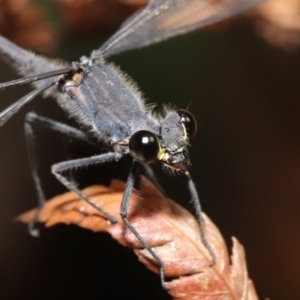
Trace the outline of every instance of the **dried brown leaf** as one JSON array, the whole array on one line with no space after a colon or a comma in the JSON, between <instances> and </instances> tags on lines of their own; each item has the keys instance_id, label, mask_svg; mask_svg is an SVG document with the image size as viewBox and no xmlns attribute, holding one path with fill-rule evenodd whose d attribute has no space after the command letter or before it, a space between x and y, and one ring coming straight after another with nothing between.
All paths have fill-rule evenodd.
<instances>
[{"instance_id":1,"label":"dried brown leaf","mask_svg":"<svg viewBox=\"0 0 300 300\"><path fill-rule=\"evenodd\" d=\"M233 238L233 253L231 257L231 264L224 241L218 229L204 213L207 237L217 256L217 263L211 267L209 254L201 242L198 223L189 212L171 200L164 197L149 180L141 177L140 191L134 191L131 197L129 207L129 220L145 240L155 251L165 264L165 276L175 278L165 284L170 288L169 293L176 299L200 299L204 300L235 299L257 299L254 287L248 277L244 250L237 240ZM59 223L72 224L95 231L106 231L121 244L134 250L139 259L143 263L151 270L158 273L157 265L151 255L141 245L132 233L126 228L119 215L120 204L124 189L124 183L113 179L110 187L98 186L92 186L84 189L83 193L89 197L91 201L118 219L120 223L112 224L104 218L93 208L77 197L74 193L70 192L57 196L48 201L37 220L44 223L48 227ZM16 219L25 223L29 222L35 213L35 209L21 215Z\"/></svg>"},{"instance_id":2,"label":"dried brown leaf","mask_svg":"<svg viewBox=\"0 0 300 300\"><path fill-rule=\"evenodd\" d=\"M129 1L131 2L116 0L95 0L83 1L61 0L56 0L55 2L62 18L64 19L66 27L69 33L80 34L84 34L94 32L100 32L105 28L109 27L114 28L120 25L125 19L142 6L146 4L146 1Z\"/></svg>"},{"instance_id":3,"label":"dried brown leaf","mask_svg":"<svg viewBox=\"0 0 300 300\"><path fill-rule=\"evenodd\" d=\"M56 46L53 29L45 17L45 11L39 6L33 3L33 1L27 0L8 0L10 1L0 0L0 33L4 35L21 46L27 48L42 52L48 52Z\"/></svg>"},{"instance_id":4,"label":"dried brown leaf","mask_svg":"<svg viewBox=\"0 0 300 300\"><path fill-rule=\"evenodd\" d=\"M293 50L297 49L300 45L300 0L273 0L257 9L258 14L256 20L257 28L257 32L262 36L270 43L276 46L280 46L282 48L286 50Z\"/></svg>"}]
</instances>

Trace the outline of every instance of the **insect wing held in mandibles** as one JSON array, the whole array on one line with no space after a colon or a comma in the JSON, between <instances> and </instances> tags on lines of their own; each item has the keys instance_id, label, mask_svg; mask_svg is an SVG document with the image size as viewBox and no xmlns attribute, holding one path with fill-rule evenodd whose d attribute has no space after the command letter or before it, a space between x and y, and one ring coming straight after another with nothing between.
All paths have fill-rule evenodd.
<instances>
[{"instance_id":1,"label":"insect wing held in mandibles","mask_svg":"<svg viewBox=\"0 0 300 300\"><path fill-rule=\"evenodd\" d=\"M113 65L105 61L105 57L131 49L145 46L214 23L260 4L262 0L150 0L147 6L128 19L115 34L101 47L92 53L91 57L82 57L80 62L75 62L70 66L38 56L15 45L4 38L0 36L0 54L22 74L28 78L0 84L0 88L4 88L32 82L36 89L16 102L0 113L0 127L26 104L39 94L55 97L62 108L87 131L82 131L49 119L30 113L26 116L25 127L31 168L41 209L45 200L38 174L34 155L33 128L39 125L91 144L95 143L93 137L107 145L108 152L91 157L61 162L52 166L52 172L62 184L92 206L111 222L116 222L115 217L111 216L95 205L83 194L77 188L63 173L68 170L117 160L130 153L134 160L130 171L122 201L120 214L124 222L143 246L148 250L159 267L162 285L164 286L164 264L133 226L127 218L128 201L136 178L139 166L143 165L150 177L155 178L148 164L158 159L165 165L186 175L192 200L194 204L201 232L201 239L209 254L213 263L216 259L215 253L206 239L200 204L195 186L186 167L189 162L187 147L197 128L196 121L190 113L184 110L170 111L158 118L147 109L140 94L131 82ZM36 234L33 221L30 226L31 233Z\"/></svg>"}]
</instances>

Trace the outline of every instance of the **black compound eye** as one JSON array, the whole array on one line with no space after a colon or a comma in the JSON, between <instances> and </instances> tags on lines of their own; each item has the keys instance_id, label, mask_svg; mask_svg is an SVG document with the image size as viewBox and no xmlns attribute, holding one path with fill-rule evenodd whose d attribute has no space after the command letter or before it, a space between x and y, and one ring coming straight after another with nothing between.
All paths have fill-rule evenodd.
<instances>
[{"instance_id":1,"label":"black compound eye","mask_svg":"<svg viewBox=\"0 0 300 300\"><path fill-rule=\"evenodd\" d=\"M159 143L157 136L153 133L145 130L141 130L134 133L131 137L129 143L129 148L131 156L136 160L142 163L150 163L157 159L157 156L160 148Z\"/></svg>"},{"instance_id":2,"label":"black compound eye","mask_svg":"<svg viewBox=\"0 0 300 300\"><path fill-rule=\"evenodd\" d=\"M186 110L182 109L178 109L177 112L180 117L180 124L184 124L187 134L189 138L193 138L196 134L197 130L197 124L196 120L192 114Z\"/></svg>"}]
</instances>

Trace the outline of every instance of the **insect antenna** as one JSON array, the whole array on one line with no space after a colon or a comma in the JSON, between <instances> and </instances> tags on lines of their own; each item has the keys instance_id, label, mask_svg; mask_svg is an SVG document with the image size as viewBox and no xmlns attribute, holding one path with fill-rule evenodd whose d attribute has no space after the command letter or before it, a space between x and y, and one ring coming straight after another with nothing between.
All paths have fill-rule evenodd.
<instances>
[{"instance_id":1,"label":"insect antenna","mask_svg":"<svg viewBox=\"0 0 300 300\"><path fill-rule=\"evenodd\" d=\"M70 68L66 68L48 72L42 74L30 76L31 77L22 78L10 81L3 83L0 84L0 89L4 89L18 86L34 82L40 80L45 79L59 75L66 74L72 70L71 66Z\"/></svg>"},{"instance_id":2,"label":"insect antenna","mask_svg":"<svg viewBox=\"0 0 300 300\"><path fill-rule=\"evenodd\" d=\"M186 108L187 112L188 111L191 104L192 104L193 100L190 100L190 101L187 107Z\"/></svg>"},{"instance_id":3,"label":"insect antenna","mask_svg":"<svg viewBox=\"0 0 300 300\"><path fill-rule=\"evenodd\" d=\"M51 82L51 83L46 84L39 88L31 92L20 99L16 102L11 105L3 111L0 114L0 127L2 126L15 114L25 105L36 97L55 84L55 82Z\"/></svg>"}]
</instances>

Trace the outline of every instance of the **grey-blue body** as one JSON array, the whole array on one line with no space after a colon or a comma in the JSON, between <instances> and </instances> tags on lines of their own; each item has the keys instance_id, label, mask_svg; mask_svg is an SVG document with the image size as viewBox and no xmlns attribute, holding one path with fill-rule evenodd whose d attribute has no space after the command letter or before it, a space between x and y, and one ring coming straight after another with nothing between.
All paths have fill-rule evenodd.
<instances>
[{"instance_id":1,"label":"grey-blue body","mask_svg":"<svg viewBox=\"0 0 300 300\"><path fill-rule=\"evenodd\" d=\"M114 144L118 142L128 140L133 133L138 130L150 130L158 134L159 121L152 114L151 110L148 110L135 84L116 67L103 59L96 58L90 60L85 64L78 65L81 69L78 74L77 83L70 79L62 83L62 97L59 98L59 102L62 108L66 110L71 116L75 117L80 124L87 126L87 129L96 137L110 144Z\"/></svg>"}]
</instances>

